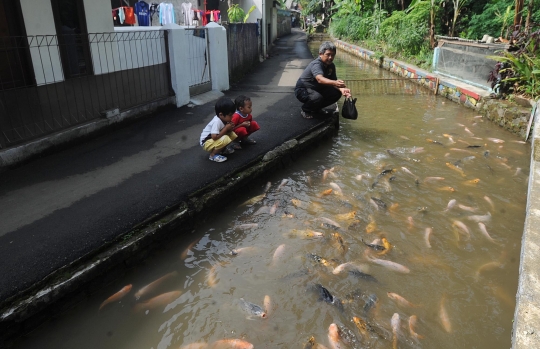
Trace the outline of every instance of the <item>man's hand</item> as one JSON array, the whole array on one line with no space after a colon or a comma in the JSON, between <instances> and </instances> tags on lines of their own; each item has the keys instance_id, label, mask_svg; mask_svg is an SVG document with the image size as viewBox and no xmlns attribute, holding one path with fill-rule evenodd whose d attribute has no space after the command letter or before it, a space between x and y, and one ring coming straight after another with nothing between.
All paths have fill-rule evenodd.
<instances>
[{"instance_id":1,"label":"man's hand","mask_svg":"<svg viewBox=\"0 0 540 349\"><path fill-rule=\"evenodd\" d=\"M338 89L340 90L343 96L347 97L351 97L351 94L350 89L346 88L342 88Z\"/></svg>"},{"instance_id":2,"label":"man's hand","mask_svg":"<svg viewBox=\"0 0 540 349\"><path fill-rule=\"evenodd\" d=\"M334 86L341 89L342 88L346 88L346 86L343 80L335 80L334 82Z\"/></svg>"}]
</instances>

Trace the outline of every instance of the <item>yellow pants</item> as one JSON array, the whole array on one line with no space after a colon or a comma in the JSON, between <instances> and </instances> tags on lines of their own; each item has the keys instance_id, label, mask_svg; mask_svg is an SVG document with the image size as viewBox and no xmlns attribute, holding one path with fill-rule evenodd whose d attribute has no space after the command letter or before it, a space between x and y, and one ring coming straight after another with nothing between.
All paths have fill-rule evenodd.
<instances>
[{"instance_id":1,"label":"yellow pants","mask_svg":"<svg viewBox=\"0 0 540 349\"><path fill-rule=\"evenodd\" d=\"M226 146L236 139L237 137L236 133L232 131L216 140L210 139L209 139L204 143L203 148L203 149L208 152L212 152L215 148L220 149Z\"/></svg>"}]
</instances>

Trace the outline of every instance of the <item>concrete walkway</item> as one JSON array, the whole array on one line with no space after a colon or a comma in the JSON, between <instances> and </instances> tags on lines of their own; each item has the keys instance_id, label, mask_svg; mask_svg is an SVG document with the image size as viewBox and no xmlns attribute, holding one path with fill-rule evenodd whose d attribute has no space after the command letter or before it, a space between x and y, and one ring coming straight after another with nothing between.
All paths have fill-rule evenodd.
<instances>
[{"instance_id":1,"label":"concrete walkway","mask_svg":"<svg viewBox=\"0 0 540 349\"><path fill-rule=\"evenodd\" d=\"M120 237L130 232L137 224L154 220L190 198L198 191L236 171L260 160L268 151L323 125L322 121L303 119L300 115L300 103L294 98L293 87L297 78L312 58L307 46L305 34L299 30L278 40L269 58L239 84L225 93L230 99L244 93L253 100L253 114L262 129L253 136L257 144L235 152L226 163L213 163L198 144L201 131L214 115L214 101L193 108L185 107L157 114L116 131L0 174L0 276L0 320L5 320L13 311L12 305L47 287L51 276L62 267L83 265L99 252L114 248Z\"/></svg>"}]
</instances>

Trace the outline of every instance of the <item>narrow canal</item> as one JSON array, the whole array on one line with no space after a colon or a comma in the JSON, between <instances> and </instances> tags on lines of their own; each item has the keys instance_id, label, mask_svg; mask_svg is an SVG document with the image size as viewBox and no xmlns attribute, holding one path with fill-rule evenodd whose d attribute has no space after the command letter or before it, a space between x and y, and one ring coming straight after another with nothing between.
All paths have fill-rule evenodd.
<instances>
[{"instance_id":1,"label":"narrow canal","mask_svg":"<svg viewBox=\"0 0 540 349\"><path fill-rule=\"evenodd\" d=\"M245 193L201 224L190 236L181 236L120 280L104 281L103 289L61 317L52 320L16 343L15 348L180 348L196 342L187 348L229 348L222 339L242 339L258 348L302 348L312 335L316 342L330 348L328 333L331 323L337 324L346 348L446 348L509 348L517 286L521 236L524 222L531 146L466 108L430 94L411 83L384 80L352 81L396 77L341 52L336 59L339 78L348 79L361 117L355 121L341 120L340 134L312 149L285 171L266 177L258 192ZM118 301L104 302L108 297L130 284L132 289ZM256 314L246 301L257 305L266 311L264 318Z\"/></svg>"}]
</instances>

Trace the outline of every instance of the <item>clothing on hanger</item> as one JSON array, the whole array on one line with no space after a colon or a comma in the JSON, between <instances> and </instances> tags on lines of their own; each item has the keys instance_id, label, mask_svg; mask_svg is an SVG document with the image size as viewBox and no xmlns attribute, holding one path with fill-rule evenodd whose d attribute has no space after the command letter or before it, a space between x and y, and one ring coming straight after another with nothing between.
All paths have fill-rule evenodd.
<instances>
[{"instance_id":1,"label":"clothing on hanger","mask_svg":"<svg viewBox=\"0 0 540 349\"><path fill-rule=\"evenodd\" d=\"M138 1L134 6L139 26L150 26L150 15L149 11L150 5L144 1Z\"/></svg>"},{"instance_id":2,"label":"clothing on hanger","mask_svg":"<svg viewBox=\"0 0 540 349\"><path fill-rule=\"evenodd\" d=\"M159 13L159 4L155 3L151 3L149 8L150 20L150 25L155 25L159 24L159 19L157 18Z\"/></svg>"},{"instance_id":3,"label":"clothing on hanger","mask_svg":"<svg viewBox=\"0 0 540 349\"><path fill-rule=\"evenodd\" d=\"M183 3L181 4L183 17L183 24L189 26L193 25L193 15L194 11L190 8L192 8L192 4L188 2L189 3Z\"/></svg>"},{"instance_id":4,"label":"clothing on hanger","mask_svg":"<svg viewBox=\"0 0 540 349\"><path fill-rule=\"evenodd\" d=\"M159 4L159 16L160 22L163 26L164 25L171 23L175 23L175 19L174 8L172 4L170 3L163 3L165 2Z\"/></svg>"},{"instance_id":5,"label":"clothing on hanger","mask_svg":"<svg viewBox=\"0 0 540 349\"><path fill-rule=\"evenodd\" d=\"M123 24L125 20L125 13L123 7L119 7L121 8L118 8L118 15L120 24Z\"/></svg>"},{"instance_id":6,"label":"clothing on hanger","mask_svg":"<svg viewBox=\"0 0 540 349\"><path fill-rule=\"evenodd\" d=\"M132 25L136 24L136 20L134 10L132 7L124 7L125 17L125 23L128 24Z\"/></svg>"}]
</instances>

